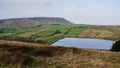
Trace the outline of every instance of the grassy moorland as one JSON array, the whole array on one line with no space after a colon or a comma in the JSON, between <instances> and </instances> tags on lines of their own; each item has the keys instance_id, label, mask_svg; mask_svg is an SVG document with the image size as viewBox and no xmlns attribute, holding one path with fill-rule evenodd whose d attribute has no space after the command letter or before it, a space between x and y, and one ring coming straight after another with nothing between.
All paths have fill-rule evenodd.
<instances>
[{"instance_id":1,"label":"grassy moorland","mask_svg":"<svg viewBox=\"0 0 120 68\"><path fill-rule=\"evenodd\" d=\"M96 50L92 50L80 49L74 48L58 47L54 47L41 44L37 44L27 43L11 41L4 41L0 40L0 68L119 68L120 66L120 53L118 52L104 51Z\"/></svg>"}]
</instances>

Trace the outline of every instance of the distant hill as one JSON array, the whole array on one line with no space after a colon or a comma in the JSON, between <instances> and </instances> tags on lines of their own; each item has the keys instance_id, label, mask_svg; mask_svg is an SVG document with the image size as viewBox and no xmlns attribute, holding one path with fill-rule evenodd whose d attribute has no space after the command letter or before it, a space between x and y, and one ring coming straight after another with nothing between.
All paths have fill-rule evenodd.
<instances>
[{"instance_id":1,"label":"distant hill","mask_svg":"<svg viewBox=\"0 0 120 68\"><path fill-rule=\"evenodd\" d=\"M20 18L6 19L1 19L0 21L0 25L6 25L18 27L25 27L36 26L42 24L73 24L71 22L63 18L55 17L34 17L32 18Z\"/></svg>"}]
</instances>

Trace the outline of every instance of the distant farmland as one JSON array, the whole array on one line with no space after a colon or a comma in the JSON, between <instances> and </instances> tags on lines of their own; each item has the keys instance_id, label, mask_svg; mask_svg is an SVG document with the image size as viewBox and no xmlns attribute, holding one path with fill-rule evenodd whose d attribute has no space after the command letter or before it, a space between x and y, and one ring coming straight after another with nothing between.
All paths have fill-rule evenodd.
<instances>
[{"instance_id":1,"label":"distant farmland","mask_svg":"<svg viewBox=\"0 0 120 68\"><path fill-rule=\"evenodd\" d=\"M7 40L13 40L27 42L39 43L46 44L50 44L62 38L67 37L76 37L80 32L84 30L85 27L82 27L80 24L79 26L75 25L70 25L72 24L68 25L59 25L61 24L57 25L46 25L48 24L39 26L34 27L20 28L19 28L8 26L2 26L0 29L1 29L0 38L0 39Z\"/></svg>"},{"instance_id":2,"label":"distant farmland","mask_svg":"<svg viewBox=\"0 0 120 68\"><path fill-rule=\"evenodd\" d=\"M20 18L10 19L6 19L0 20L0 39L3 40L10 40L26 42L36 43L45 44L51 44L62 38L66 37L70 37L75 38L75 37L84 38L94 38L103 39L118 40L120 37L120 26L106 26L90 25L78 24L74 24L71 22L63 18L55 17L36 17L32 18Z\"/></svg>"},{"instance_id":3,"label":"distant farmland","mask_svg":"<svg viewBox=\"0 0 120 68\"><path fill-rule=\"evenodd\" d=\"M81 32L78 36L78 37L87 38L94 38L103 39L107 39L116 40L120 38L119 32L115 29L119 29L120 31L120 27L106 27L108 26L102 28L92 27L88 27Z\"/></svg>"},{"instance_id":4,"label":"distant farmland","mask_svg":"<svg viewBox=\"0 0 120 68\"><path fill-rule=\"evenodd\" d=\"M68 24L64 25L66 24L62 25L64 24L56 24L58 25L52 24L41 24L40 26L30 27L18 28L10 26L1 26L0 29L0 39L5 40L12 40L26 42L38 43L45 44L51 44L60 39L66 37L70 37L75 38L73 37L86 38L92 38L105 39L116 40L120 38L120 27L116 26L117 27L103 26L99 26L99 27L87 25L82 25Z\"/></svg>"}]
</instances>

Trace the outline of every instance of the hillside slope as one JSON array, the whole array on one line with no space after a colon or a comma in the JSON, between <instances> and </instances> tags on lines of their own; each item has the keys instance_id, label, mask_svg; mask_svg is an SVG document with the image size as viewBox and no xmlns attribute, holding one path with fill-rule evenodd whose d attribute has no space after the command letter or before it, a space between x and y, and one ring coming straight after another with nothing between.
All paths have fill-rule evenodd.
<instances>
[{"instance_id":1,"label":"hillside slope","mask_svg":"<svg viewBox=\"0 0 120 68\"><path fill-rule=\"evenodd\" d=\"M5 25L19 27L27 27L36 26L42 24L73 24L71 22L63 18L55 17L34 17L32 18L18 18L10 19L6 19L0 20L0 25Z\"/></svg>"},{"instance_id":2,"label":"hillside slope","mask_svg":"<svg viewBox=\"0 0 120 68\"><path fill-rule=\"evenodd\" d=\"M5 26L0 27L0 39L5 40L12 40L26 42L38 43L42 44L40 43L45 44L51 44L60 39L64 37L74 37L78 35L84 28L85 27L75 25L71 24L73 25L43 25L35 27L21 28L16 28Z\"/></svg>"},{"instance_id":3,"label":"hillside slope","mask_svg":"<svg viewBox=\"0 0 120 68\"><path fill-rule=\"evenodd\" d=\"M120 52L103 51L98 50L94 50L80 49L74 48L58 47L46 46L42 46L42 43L39 47L34 45L38 45L39 44L22 43L23 42L7 41L2 41L1 39L0 44L0 68L120 68ZM25 45L28 44L28 46Z\"/></svg>"},{"instance_id":4,"label":"hillside slope","mask_svg":"<svg viewBox=\"0 0 120 68\"><path fill-rule=\"evenodd\" d=\"M103 26L97 25L92 25L94 26L89 26L84 29L77 37L82 38L91 38L104 39L112 40L116 40L120 39L120 26L110 25Z\"/></svg>"}]
</instances>

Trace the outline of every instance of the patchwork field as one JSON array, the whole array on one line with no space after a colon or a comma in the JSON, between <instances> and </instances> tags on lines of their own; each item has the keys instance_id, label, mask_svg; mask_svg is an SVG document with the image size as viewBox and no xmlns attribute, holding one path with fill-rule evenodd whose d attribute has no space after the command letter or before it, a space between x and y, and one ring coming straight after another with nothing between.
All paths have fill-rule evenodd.
<instances>
[{"instance_id":1,"label":"patchwork field","mask_svg":"<svg viewBox=\"0 0 120 68\"><path fill-rule=\"evenodd\" d=\"M113 28L108 27L107 29L115 33L120 34L120 27L111 27Z\"/></svg>"},{"instance_id":2,"label":"patchwork field","mask_svg":"<svg viewBox=\"0 0 120 68\"><path fill-rule=\"evenodd\" d=\"M27 42L38 43L47 44L51 44L56 41L62 38L67 37L75 37L86 27L84 27L80 25L79 26L75 25L63 25L57 24L59 25L40 25L35 27L31 27L30 29L30 27L26 28L19 28L6 26L2 26L0 29L0 39L7 40L13 40Z\"/></svg>"},{"instance_id":3,"label":"patchwork field","mask_svg":"<svg viewBox=\"0 0 120 68\"><path fill-rule=\"evenodd\" d=\"M33 27L18 28L9 26L1 26L0 29L0 39L5 40L12 40L26 42L36 43L45 44L51 44L60 39L66 37L72 37L87 38L95 38L102 39L117 40L120 38L120 27L118 26L99 26L83 25L72 25L74 24L70 25L72 24L67 25L55 24L47 25L49 24L44 25L46 24L43 24Z\"/></svg>"},{"instance_id":4,"label":"patchwork field","mask_svg":"<svg viewBox=\"0 0 120 68\"><path fill-rule=\"evenodd\" d=\"M78 36L78 37L87 38L94 38L103 39L107 39L116 40L120 38L120 36L118 32L117 33L116 29L108 28L110 29L106 28L87 28L81 32ZM116 28L119 29L120 29L120 28ZM111 29L113 30L110 30Z\"/></svg>"}]
</instances>

